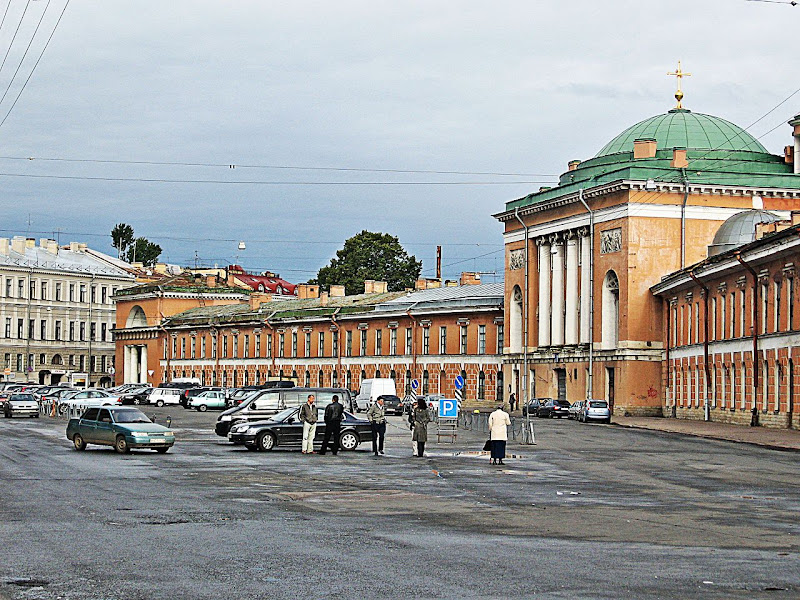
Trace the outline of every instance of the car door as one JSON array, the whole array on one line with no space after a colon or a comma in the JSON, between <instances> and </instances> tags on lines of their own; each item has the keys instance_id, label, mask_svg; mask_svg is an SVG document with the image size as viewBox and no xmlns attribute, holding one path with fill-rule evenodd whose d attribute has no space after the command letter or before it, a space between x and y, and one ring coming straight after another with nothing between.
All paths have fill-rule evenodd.
<instances>
[{"instance_id":1,"label":"car door","mask_svg":"<svg viewBox=\"0 0 800 600\"><path fill-rule=\"evenodd\" d=\"M96 421L99 411L97 408L91 408L86 411L79 421L77 431L83 438L85 442L90 442L94 443L96 438Z\"/></svg>"},{"instance_id":2,"label":"car door","mask_svg":"<svg viewBox=\"0 0 800 600\"><path fill-rule=\"evenodd\" d=\"M110 412L107 408L101 408L99 411L95 427L95 443L109 445L113 445L115 438L113 427L113 421Z\"/></svg>"},{"instance_id":3,"label":"car door","mask_svg":"<svg viewBox=\"0 0 800 600\"><path fill-rule=\"evenodd\" d=\"M280 445L291 446L300 446L302 442L303 428L303 424L299 418L299 409L284 420L277 434Z\"/></svg>"}]
</instances>

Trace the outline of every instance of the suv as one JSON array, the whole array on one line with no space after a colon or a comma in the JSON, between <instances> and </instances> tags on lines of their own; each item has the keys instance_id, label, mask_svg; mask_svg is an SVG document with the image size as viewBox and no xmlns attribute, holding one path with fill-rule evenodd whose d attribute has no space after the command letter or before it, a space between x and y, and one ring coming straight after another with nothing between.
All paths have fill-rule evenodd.
<instances>
[{"instance_id":1,"label":"suv","mask_svg":"<svg viewBox=\"0 0 800 600\"><path fill-rule=\"evenodd\" d=\"M537 417L544 417L549 418L558 417L556 418L568 417L570 404L569 401L557 399L550 399L539 407L537 413Z\"/></svg>"},{"instance_id":2,"label":"suv","mask_svg":"<svg viewBox=\"0 0 800 600\"><path fill-rule=\"evenodd\" d=\"M238 423L263 420L267 419L286 408L300 406L306 401L309 394L315 394L317 407L321 409L326 407L331 401L333 394L337 395L345 410L352 411L352 400L348 390L340 388L307 388L303 387L281 388L276 387L252 393L239 405L226 410L219 415L215 428L216 434L226 438L232 425Z\"/></svg>"},{"instance_id":3,"label":"suv","mask_svg":"<svg viewBox=\"0 0 800 600\"><path fill-rule=\"evenodd\" d=\"M160 387L153 390L148 397L148 403L161 407L167 404L173 404L178 405L180 402L182 391L180 388L168 387Z\"/></svg>"}]
</instances>

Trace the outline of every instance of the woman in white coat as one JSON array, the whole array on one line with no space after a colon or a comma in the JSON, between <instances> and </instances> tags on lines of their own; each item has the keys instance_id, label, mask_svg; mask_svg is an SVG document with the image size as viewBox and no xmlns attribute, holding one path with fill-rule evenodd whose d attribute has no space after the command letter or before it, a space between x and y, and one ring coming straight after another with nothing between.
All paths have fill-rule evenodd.
<instances>
[{"instance_id":1,"label":"woman in white coat","mask_svg":"<svg viewBox=\"0 0 800 600\"><path fill-rule=\"evenodd\" d=\"M509 414L503 410L502 403L497 409L489 415L488 422L491 444L491 464L498 464L503 465L503 459L505 456L506 444L508 437L507 428L511 423Z\"/></svg>"}]
</instances>

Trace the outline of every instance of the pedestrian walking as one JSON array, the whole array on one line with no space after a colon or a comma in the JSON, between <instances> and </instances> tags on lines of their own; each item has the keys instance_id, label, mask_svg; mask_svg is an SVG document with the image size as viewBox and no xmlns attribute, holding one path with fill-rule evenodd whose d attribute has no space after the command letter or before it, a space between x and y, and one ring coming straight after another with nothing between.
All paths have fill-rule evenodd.
<instances>
[{"instance_id":1,"label":"pedestrian walking","mask_svg":"<svg viewBox=\"0 0 800 600\"><path fill-rule=\"evenodd\" d=\"M307 402L302 406L299 412L299 419L303 424L302 454L314 454L313 445L317 427L318 413L315 403L315 395L309 394L307 398Z\"/></svg>"},{"instance_id":2,"label":"pedestrian walking","mask_svg":"<svg viewBox=\"0 0 800 600\"><path fill-rule=\"evenodd\" d=\"M510 395L509 400L510 412L512 412L515 410L516 402L516 397L513 391Z\"/></svg>"},{"instance_id":3,"label":"pedestrian walking","mask_svg":"<svg viewBox=\"0 0 800 600\"><path fill-rule=\"evenodd\" d=\"M416 442L417 452L416 457L424 457L424 451L427 440L427 425L431 420L430 413L424 398L419 398L416 406L413 411L412 430L412 442Z\"/></svg>"},{"instance_id":4,"label":"pedestrian walking","mask_svg":"<svg viewBox=\"0 0 800 600\"><path fill-rule=\"evenodd\" d=\"M503 404L500 404L496 410L489 415L488 422L491 444L491 464L497 464L504 465L503 461L506 451L506 443L508 438L507 427L511 424L510 415L503 410Z\"/></svg>"},{"instance_id":5,"label":"pedestrian walking","mask_svg":"<svg viewBox=\"0 0 800 600\"><path fill-rule=\"evenodd\" d=\"M331 454L336 455L339 448L339 440L344 409L343 405L339 403L338 395L333 395L330 403L326 408L324 414L325 431L322 446L320 451L320 455L325 455L330 442Z\"/></svg>"},{"instance_id":6,"label":"pedestrian walking","mask_svg":"<svg viewBox=\"0 0 800 600\"><path fill-rule=\"evenodd\" d=\"M367 413L367 417L371 425L372 433L372 447L375 456L384 455L384 440L386 429L386 421L383 397L379 397L375 403L370 407Z\"/></svg>"}]
</instances>

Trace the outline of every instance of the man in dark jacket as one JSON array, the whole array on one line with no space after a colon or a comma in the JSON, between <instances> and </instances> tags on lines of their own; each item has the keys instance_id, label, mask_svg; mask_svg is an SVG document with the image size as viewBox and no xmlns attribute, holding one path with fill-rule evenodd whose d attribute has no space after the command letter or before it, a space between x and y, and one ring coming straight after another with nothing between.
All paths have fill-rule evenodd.
<instances>
[{"instance_id":1,"label":"man in dark jacket","mask_svg":"<svg viewBox=\"0 0 800 600\"><path fill-rule=\"evenodd\" d=\"M324 413L325 431L322 445L320 453L321 455L325 454L330 441L331 443L331 453L336 456L339 446L339 439L344 409L342 405L338 402L338 395L333 395L331 402L326 408Z\"/></svg>"}]
</instances>

